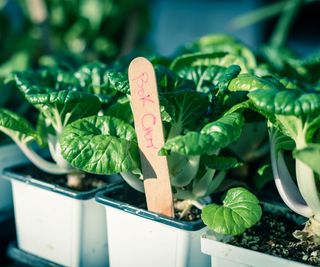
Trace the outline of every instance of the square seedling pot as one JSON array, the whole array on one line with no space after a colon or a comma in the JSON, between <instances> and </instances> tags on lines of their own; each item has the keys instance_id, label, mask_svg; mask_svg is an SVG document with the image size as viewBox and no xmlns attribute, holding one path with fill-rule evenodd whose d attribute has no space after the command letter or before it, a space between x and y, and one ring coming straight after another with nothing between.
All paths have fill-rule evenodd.
<instances>
[{"instance_id":1,"label":"square seedling pot","mask_svg":"<svg viewBox=\"0 0 320 267\"><path fill-rule=\"evenodd\" d=\"M312 265L309 265L286 259L259 252L225 243L230 240L230 236L213 233L212 231L209 231L201 236L201 249L204 254L211 256L211 266L214 267L220 266L227 267L268 267L272 266L277 267L306 267ZM301 218L302 217L294 215L286 206L267 203L263 203L264 208L269 211L276 213L280 213L284 214L289 218L299 223L302 223Z\"/></svg>"},{"instance_id":2,"label":"square seedling pot","mask_svg":"<svg viewBox=\"0 0 320 267\"><path fill-rule=\"evenodd\" d=\"M2 174L7 178L11 180L13 193L15 219L17 232L17 242L19 249L47 260L65 266L108 266L107 245L105 214L104 208L96 203L93 196L100 190L105 189L105 187L82 192L75 191L70 189L36 179L29 175L22 175L22 170L29 170L36 167L30 164L29 166L19 166L5 169Z\"/></svg>"},{"instance_id":3,"label":"square seedling pot","mask_svg":"<svg viewBox=\"0 0 320 267\"><path fill-rule=\"evenodd\" d=\"M127 184L122 184L98 193L95 198L99 203L103 204L106 210L109 253L109 261L111 267L135 266L144 267L150 266L157 267L194 267L192 266L202 267L210 265L210 258L206 255L202 254L200 248L200 236L207 230L201 220L189 222L174 219L144 210L141 206L145 206L145 195L131 189ZM124 199L129 197L130 202Z\"/></svg>"}]
</instances>

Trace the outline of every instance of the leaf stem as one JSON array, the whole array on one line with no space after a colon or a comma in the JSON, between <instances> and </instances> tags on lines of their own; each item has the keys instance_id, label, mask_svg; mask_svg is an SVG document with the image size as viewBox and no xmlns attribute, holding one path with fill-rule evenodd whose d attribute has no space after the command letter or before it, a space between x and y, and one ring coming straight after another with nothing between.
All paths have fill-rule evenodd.
<instances>
[{"instance_id":1,"label":"leaf stem","mask_svg":"<svg viewBox=\"0 0 320 267\"><path fill-rule=\"evenodd\" d=\"M65 174L69 173L72 169L67 168L63 168L57 164L46 160L36 153L31 147L24 143L22 143L16 140L14 140L19 147L28 159L37 167L43 171L49 173L58 175L59 174Z\"/></svg>"}]
</instances>

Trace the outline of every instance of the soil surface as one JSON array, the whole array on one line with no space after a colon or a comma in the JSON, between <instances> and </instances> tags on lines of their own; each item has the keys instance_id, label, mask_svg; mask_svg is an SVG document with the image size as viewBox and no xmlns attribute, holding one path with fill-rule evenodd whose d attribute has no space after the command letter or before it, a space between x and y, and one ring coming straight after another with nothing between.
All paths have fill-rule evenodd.
<instances>
[{"instance_id":1,"label":"soil surface","mask_svg":"<svg viewBox=\"0 0 320 267\"><path fill-rule=\"evenodd\" d=\"M7 171L9 171L16 176L17 175L27 176L31 178L46 182L50 184L54 184L66 188L71 189L75 191L82 192L88 191L105 186L107 183L107 176L103 175L97 175L86 173L84 177L80 186L76 188L67 186L67 179L66 175L55 175L48 173L42 171L36 167L32 164L26 164L11 168Z\"/></svg>"},{"instance_id":2,"label":"soil surface","mask_svg":"<svg viewBox=\"0 0 320 267\"><path fill-rule=\"evenodd\" d=\"M233 237L229 243L238 246L273 255L315 266L320 266L320 245L311 244L307 242L300 241L293 237L292 234L295 230L302 230L303 225L299 225L281 215L276 215L266 212L265 212L259 223L250 229L249 229L241 235Z\"/></svg>"},{"instance_id":3,"label":"soil surface","mask_svg":"<svg viewBox=\"0 0 320 267\"><path fill-rule=\"evenodd\" d=\"M147 206L146 201L145 194L139 192L126 185L125 186L120 189L122 190L114 190L106 195L108 196L106 197L113 199L126 203L127 203L135 207L147 210ZM196 207L192 207L190 211L188 212L187 216L181 219L179 218L181 211L180 211L176 209L174 211L176 220L177 219L179 219L183 221L196 221L200 219L201 217L201 210L197 209Z\"/></svg>"}]
</instances>

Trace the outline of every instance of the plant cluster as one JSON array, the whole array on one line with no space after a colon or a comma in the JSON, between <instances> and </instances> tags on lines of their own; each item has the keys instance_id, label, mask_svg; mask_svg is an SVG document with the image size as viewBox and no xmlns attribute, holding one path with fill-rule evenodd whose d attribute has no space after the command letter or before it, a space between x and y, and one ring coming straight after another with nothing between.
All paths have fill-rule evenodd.
<instances>
[{"instance_id":1,"label":"plant cluster","mask_svg":"<svg viewBox=\"0 0 320 267\"><path fill-rule=\"evenodd\" d=\"M280 194L291 208L311 220L304 231L295 234L318 242L318 236L319 210L318 176L320 171L316 160L319 153L319 94L317 88L318 78L313 75L320 61L307 59L287 60L295 65L287 67L294 70L299 65L299 73L295 73L296 80L280 71L276 71L270 62L257 60L255 55L244 44L232 37L224 35L210 35L180 47L173 59L150 57L156 72L165 138L165 144L159 151L159 155L168 157L172 189L175 200L179 200L180 218L184 217L193 206L202 209L202 220L212 229L220 233L239 234L260 220L261 212L258 199L244 187L234 187L227 191L222 205L208 204L207 197L217 192L223 183L228 182L229 170L238 168L243 164L234 152L242 134L250 136L245 141L248 147L257 148L251 144L261 143L260 137L246 131L245 124L249 122L268 122L273 170ZM25 119L6 109L1 109L0 129L12 138L34 164L44 171L68 174L70 187L80 184L85 172L100 174L120 173L126 182L138 191L144 191L138 146L134 129L130 103L129 82L127 76L126 65L119 63L109 66L99 63L92 63L70 70L54 67L31 71L17 72L11 75L10 83L15 83L30 104L40 111L36 130ZM297 187L286 166L282 153L282 149L291 150L296 161ZM49 161L38 155L31 144L35 141L41 146L47 146L54 161ZM263 127L261 131L267 133Z\"/></svg>"}]
</instances>

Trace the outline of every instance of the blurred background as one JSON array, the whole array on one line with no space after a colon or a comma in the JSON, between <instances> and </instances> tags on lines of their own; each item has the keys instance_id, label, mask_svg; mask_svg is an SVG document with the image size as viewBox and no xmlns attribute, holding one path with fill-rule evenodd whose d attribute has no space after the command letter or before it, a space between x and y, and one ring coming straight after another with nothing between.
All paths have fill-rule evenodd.
<instances>
[{"instance_id":1,"label":"blurred background","mask_svg":"<svg viewBox=\"0 0 320 267\"><path fill-rule=\"evenodd\" d=\"M172 55L177 47L185 42L190 41L207 34L223 32L233 34L251 47L256 49L260 44L268 40L281 12L284 11L288 2L300 2L297 14L290 31L288 44L300 53L307 54L312 50L316 49L320 38L320 32L318 14L320 10L320 0L278 0L274 1L266 0L226 0L222 1L216 0L100 0L0 0L0 63L9 63L1 67L0 76L7 74L10 70L10 64L15 68L23 68L29 64L33 65L47 59L42 55L53 55L57 57L65 57L75 55L90 61L98 58L102 60L112 60L131 51L133 47L140 47L165 55Z\"/></svg>"}]
</instances>

